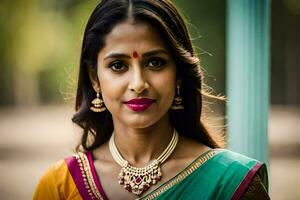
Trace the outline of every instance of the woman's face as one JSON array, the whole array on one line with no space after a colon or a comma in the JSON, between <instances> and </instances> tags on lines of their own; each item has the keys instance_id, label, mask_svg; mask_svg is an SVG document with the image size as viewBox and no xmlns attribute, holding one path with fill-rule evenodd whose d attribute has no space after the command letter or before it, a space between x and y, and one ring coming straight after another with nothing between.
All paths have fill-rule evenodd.
<instances>
[{"instance_id":1,"label":"woman's face","mask_svg":"<svg viewBox=\"0 0 300 200\"><path fill-rule=\"evenodd\" d=\"M102 95L105 105L112 115L114 123L121 123L126 126L134 128L146 128L168 117L168 111L172 103L175 94L176 78L176 69L175 64L168 50L158 32L155 31L155 28L142 22L134 23L126 21L116 25L106 37L105 42L105 47L98 53L98 77Z\"/></svg>"}]
</instances>

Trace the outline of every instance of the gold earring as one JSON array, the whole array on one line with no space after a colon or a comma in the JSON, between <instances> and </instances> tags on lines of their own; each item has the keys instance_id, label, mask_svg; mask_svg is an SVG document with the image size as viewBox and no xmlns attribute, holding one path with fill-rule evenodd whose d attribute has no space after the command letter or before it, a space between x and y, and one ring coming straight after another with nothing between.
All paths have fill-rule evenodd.
<instances>
[{"instance_id":1,"label":"gold earring","mask_svg":"<svg viewBox=\"0 0 300 200\"><path fill-rule=\"evenodd\" d=\"M182 110L184 109L183 102L182 98L180 94L180 87L181 86L177 85L177 92L175 96L175 98L171 107L171 109L176 110Z\"/></svg>"},{"instance_id":2,"label":"gold earring","mask_svg":"<svg viewBox=\"0 0 300 200\"><path fill-rule=\"evenodd\" d=\"M106 110L106 108L103 101L100 97L100 92L97 92L96 97L91 103L92 103L92 107L91 105L90 110L92 110L94 112L102 112Z\"/></svg>"}]
</instances>

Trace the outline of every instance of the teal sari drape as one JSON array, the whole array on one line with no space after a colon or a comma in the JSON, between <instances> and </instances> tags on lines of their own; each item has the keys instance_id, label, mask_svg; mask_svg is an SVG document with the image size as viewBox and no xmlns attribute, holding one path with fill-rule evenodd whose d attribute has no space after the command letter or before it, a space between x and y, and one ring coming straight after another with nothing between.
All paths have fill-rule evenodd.
<instances>
[{"instance_id":1,"label":"teal sari drape","mask_svg":"<svg viewBox=\"0 0 300 200\"><path fill-rule=\"evenodd\" d=\"M266 188L268 188L267 176L267 172L264 164L258 161L228 150L222 149L215 149L217 150L212 150L199 157L185 169L176 176L157 189L140 199L146 199L171 200L176 199L193 200L197 199L204 200L217 200L238 199L243 196L254 176L260 173L264 182Z\"/></svg>"}]
</instances>

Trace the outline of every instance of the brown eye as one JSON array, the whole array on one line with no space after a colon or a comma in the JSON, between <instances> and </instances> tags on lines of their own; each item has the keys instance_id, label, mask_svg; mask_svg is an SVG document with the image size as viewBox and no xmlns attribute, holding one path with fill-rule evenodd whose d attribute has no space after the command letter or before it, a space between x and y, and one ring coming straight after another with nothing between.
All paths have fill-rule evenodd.
<instances>
[{"instance_id":1,"label":"brown eye","mask_svg":"<svg viewBox=\"0 0 300 200\"><path fill-rule=\"evenodd\" d=\"M121 61L117 60L119 61L116 61L112 62L109 66L110 69L115 72L122 72L126 70L127 70L127 66Z\"/></svg>"},{"instance_id":2,"label":"brown eye","mask_svg":"<svg viewBox=\"0 0 300 200\"><path fill-rule=\"evenodd\" d=\"M164 59L160 58L152 58L148 61L147 66L154 69L159 69L166 63Z\"/></svg>"}]
</instances>

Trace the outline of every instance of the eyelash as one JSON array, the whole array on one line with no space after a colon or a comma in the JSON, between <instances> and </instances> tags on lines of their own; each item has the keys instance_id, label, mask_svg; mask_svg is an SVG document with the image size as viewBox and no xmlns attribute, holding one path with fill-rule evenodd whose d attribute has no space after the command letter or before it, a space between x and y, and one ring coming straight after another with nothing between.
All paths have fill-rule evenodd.
<instances>
[{"instance_id":1,"label":"eyelash","mask_svg":"<svg viewBox=\"0 0 300 200\"><path fill-rule=\"evenodd\" d=\"M113 71L117 73L121 73L122 72L126 70L122 67L124 67L128 68L128 66L124 64L121 60L115 60L117 61L113 61L111 64L110 63L108 67ZM116 65L121 65L122 69L116 69L116 67L115 69Z\"/></svg>"},{"instance_id":2,"label":"eyelash","mask_svg":"<svg viewBox=\"0 0 300 200\"><path fill-rule=\"evenodd\" d=\"M147 66L148 64L149 68L156 70L158 70L162 68L166 63L167 62L163 59L158 57L152 57L154 58L150 58L147 62ZM149 66L151 62L152 62L154 61L159 62L159 64L155 66Z\"/></svg>"},{"instance_id":3,"label":"eyelash","mask_svg":"<svg viewBox=\"0 0 300 200\"><path fill-rule=\"evenodd\" d=\"M145 66L155 71L156 70L160 70L166 63L166 61L162 58L157 57L153 57L145 61ZM121 73L127 70L128 66L122 61L120 60L116 60L109 64L108 68L110 68L113 72L120 73ZM158 65L156 62L156 66L154 63L155 66L154 67L152 61L158 62ZM117 66L117 65L121 65L122 66ZM152 66L150 66L151 64L152 62ZM117 68L115 67L119 67L119 69Z\"/></svg>"}]
</instances>

